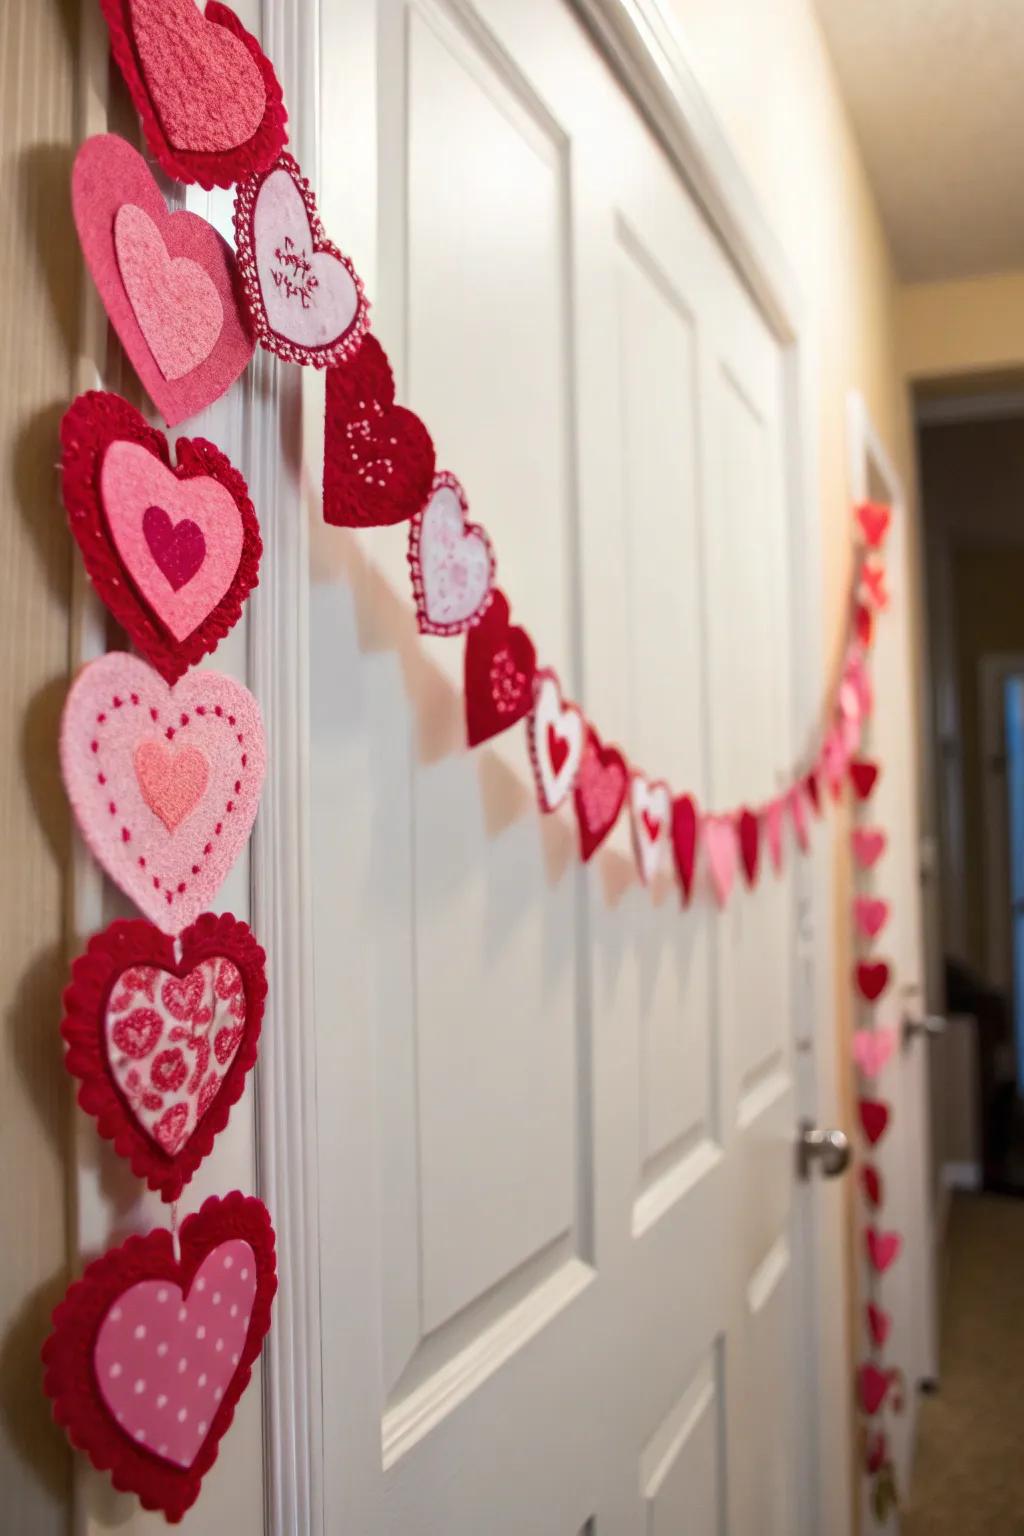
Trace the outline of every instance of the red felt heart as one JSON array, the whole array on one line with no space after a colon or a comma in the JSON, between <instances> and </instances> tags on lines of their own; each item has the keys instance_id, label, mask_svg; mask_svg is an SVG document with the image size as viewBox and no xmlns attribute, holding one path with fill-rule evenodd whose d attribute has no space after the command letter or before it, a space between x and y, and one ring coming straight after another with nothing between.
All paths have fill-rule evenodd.
<instances>
[{"instance_id":1,"label":"red felt heart","mask_svg":"<svg viewBox=\"0 0 1024 1536\"><path fill-rule=\"evenodd\" d=\"M568 757L570 749L569 742L560 735L554 723L548 722L546 736L547 749L553 776L558 776Z\"/></svg>"},{"instance_id":2,"label":"red felt heart","mask_svg":"<svg viewBox=\"0 0 1024 1536\"><path fill-rule=\"evenodd\" d=\"M243 1093L246 1075L255 1063L266 994L265 955L245 924L231 916L205 913L180 935L180 958L175 959L173 939L142 920L117 920L91 939L85 952L75 960L64 998L63 1034L69 1071L80 1080L78 1104L96 1118L99 1132L165 1200L176 1200L228 1122L230 1109ZM168 1077L171 1054L185 1062L188 1079ZM178 1136L191 1125L183 1142Z\"/></svg>"},{"instance_id":3,"label":"red felt heart","mask_svg":"<svg viewBox=\"0 0 1024 1536\"><path fill-rule=\"evenodd\" d=\"M89 138L78 151L72 174L72 207L83 254L108 315L144 388L169 425L177 425L222 396L249 364L255 343L238 297L234 251L212 225L192 211L169 212L148 164L132 146L113 134Z\"/></svg>"},{"instance_id":4,"label":"red felt heart","mask_svg":"<svg viewBox=\"0 0 1024 1536\"><path fill-rule=\"evenodd\" d=\"M120 396L91 391L75 399L60 424L62 490L70 526L95 589L145 658L172 684L205 655L213 652L240 617L245 599L257 583L262 546L258 522L243 478L213 444L201 439L177 439L177 465L172 465L168 440ZM149 542L147 487L166 475L181 483L183 497L200 496L195 515L206 523L204 557L193 579L185 575L180 545L163 551L173 566L178 585L167 577ZM231 555L212 587L203 587L189 613L203 617L179 639L169 626L182 614L192 580L206 582L205 567L214 575L214 547L222 538L241 550L232 575ZM109 467L125 458L126 468L111 478ZM181 538L181 520L168 535L173 542ZM194 535L186 535L186 543L195 555ZM153 604L142 595L143 586L153 595Z\"/></svg>"},{"instance_id":5,"label":"red felt heart","mask_svg":"<svg viewBox=\"0 0 1024 1536\"><path fill-rule=\"evenodd\" d=\"M870 1416L876 1414L882 1405L888 1392L890 1383L888 1374L869 1361L861 1366L858 1375L858 1382L860 1402L863 1411Z\"/></svg>"},{"instance_id":6,"label":"red felt heart","mask_svg":"<svg viewBox=\"0 0 1024 1536\"><path fill-rule=\"evenodd\" d=\"M738 837L742 862L748 886L753 888L757 878L760 841L760 818L745 807L738 818Z\"/></svg>"},{"instance_id":7,"label":"red felt heart","mask_svg":"<svg viewBox=\"0 0 1024 1536\"><path fill-rule=\"evenodd\" d=\"M869 1475L875 1475L885 1465L888 1454L888 1446L886 1434L879 1432L868 1438L865 1451L865 1465Z\"/></svg>"},{"instance_id":8,"label":"red felt heart","mask_svg":"<svg viewBox=\"0 0 1024 1536\"><path fill-rule=\"evenodd\" d=\"M698 806L691 795L682 795L673 800L672 829L672 838L676 867L680 882L684 902L688 902L692 893L699 822Z\"/></svg>"},{"instance_id":9,"label":"red felt heart","mask_svg":"<svg viewBox=\"0 0 1024 1536\"><path fill-rule=\"evenodd\" d=\"M111 49L127 84L153 156L172 179L205 187L228 186L273 163L286 141L286 115L281 88L271 64L257 42L226 5L208 0L204 18L192 0L99 0L110 31Z\"/></svg>"},{"instance_id":10,"label":"red felt heart","mask_svg":"<svg viewBox=\"0 0 1024 1536\"><path fill-rule=\"evenodd\" d=\"M870 1226L865 1233L865 1243L869 1260L872 1266L877 1272L882 1273L894 1263L900 1252L902 1245L902 1239L899 1233L879 1231Z\"/></svg>"},{"instance_id":11,"label":"red felt heart","mask_svg":"<svg viewBox=\"0 0 1024 1536\"><path fill-rule=\"evenodd\" d=\"M506 730L529 713L532 706L536 665L535 649L527 631L510 625L508 600L499 589L495 589L492 602L483 618L469 633L465 651L464 686L468 744L473 747Z\"/></svg>"},{"instance_id":12,"label":"red felt heart","mask_svg":"<svg viewBox=\"0 0 1024 1536\"><path fill-rule=\"evenodd\" d=\"M855 631L858 642L864 647L870 647L873 641L874 625L874 616L872 610L863 603L858 603L855 612Z\"/></svg>"},{"instance_id":13,"label":"red felt heart","mask_svg":"<svg viewBox=\"0 0 1024 1536\"><path fill-rule=\"evenodd\" d=\"M880 772L880 768L876 763L861 759L851 762L849 770L850 776L857 798L862 802L867 799L876 785Z\"/></svg>"},{"instance_id":14,"label":"red felt heart","mask_svg":"<svg viewBox=\"0 0 1024 1536\"><path fill-rule=\"evenodd\" d=\"M878 549L883 542L891 520L891 510L888 505L871 502L862 502L855 509L855 516L867 545L872 548Z\"/></svg>"},{"instance_id":15,"label":"red felt heart","mask_svg":"<svg viewBox=\"0 0 1024 1536\"><path fill-rule=\"evenodd\" d=\"M43 1346L44 1389L52 1401L54 1417L98 1470L110 1472L116 1489L137 1493L145 1509L161 1511L176 1524L199 1495L202 1479L213 1464L268 1331L277 1281L274 1231L264 1204L235 1191L223 1198L211 1197L181 1225L179 1259L175 1258L172 1232L162 1228L131 1238L90 1264L53 1313L53 1330ZM223 1334L216 1336L217 1297L223 1293ZM117 1415L138 1401L137 1414L119 1421ZM158 1441L164 1415L168 1416L167 1445ZM222 1292L214 1283L222 1275Z\"/></svg>"},{"instance_id":16,"label":"red felt heart","mask_svg":"<svg viewBox=\"0 0 1024 1536\"><path fill-rule=\"evenodd\" d=\"M586 741L574 791L575 805L580 835L580 856L586 863L611 832L620 813L628 789L628 772L625 759L616 747L602 743L593 728L588 725Z\"/></svg>"},{"instance_id":17,"label":"red felt heart","mask_svg":"<svg viewBox=\"0 0 1024 1536\"><path fill-rule=\"evenodd\" d=\"M883 961L861 961L856 963L855 972L856 986L864 999L869 1002L875 1002L888 985L890 978L890 967Z\"/></svg>"},{"instance_id":18,"label":"red felt heart","mask_svg":"<svg viewBox=\"0 0 1024 1536\"><path fill-rule=\"evenodd\" d=\"M869 1164L864 1164L860 1170L860 1176L861 1184L866 1200L871 1207L876 1209L880 1207L883 1199L883 1185L881 1176L877 1168Z\"/></svg>"},{"instance_id":19,"label":"red felt heart","mask_svg":"<svg viewBox=\"0 0 1024 1536\"><path fill-rule=\"evenodd\" d=\"M853 903L855 923L859 932L868 939L876 937L888 920L889 906L887 902L881 899L858 896Z\"/></svg>"},{"instance_id":20,"label":"red felt heart","mask_svg":"<svg viewBox=\"0 0 1024 1536\"><path fill-rule=\"evenodd\" d=\"M864 564L861 569L862 589L866 602L880 612L888 607L889 597L885 584L885 574L884 567Z\"/></svg>"},{"instance_id":21,"label":"red felt heart","mask_svg":"<svg viewBox=\"0 0 1024 1536\"><path fill-rule=\"evenodd\" d=\"M423 507L431 493L435 467L435 449L426 428L414 413L394 403L394 378L386 355L375 337L367 334L351 363L328 371L326 388L323 505L324 521L336 526L365 526L388 525L407 520Z\"/></svg>"},{"instance_id":22,"label":"red felt heart","mask_svg":"<svg viewBox=\"0 0 1024 1536\"><path fill-rule=\"evenodd\" d=\"M821 807L818 770L813 770L805 776L804 783L808 798L816 815L820 815Z\"/></svg>"},{"instance_id":23,"label":"red felt heart","mask_svg":"<svg viewBox=\"0 0 1024 1536\"><path fill-rule=\"evenodd\" d=\"M875 1145L885 1133L889 1119L889 1107L885 1102L861 1098L858 1103L858 1110L862 1129L870 1144Z\"/></svg>"},{"instance_id":24,"label":"red felt heart","mask_svg":"<svg viewBox=\"0 0 1024 1536\"><path fill-rule=\"evenodd\" d=\"M868 1302L866 1309L866 1315L869 1332L874 1344L881 1348L885 1345L890 1334L892 1325L892 1318L890 1314L872 1302Z\"/></svg>"}]
</instances>

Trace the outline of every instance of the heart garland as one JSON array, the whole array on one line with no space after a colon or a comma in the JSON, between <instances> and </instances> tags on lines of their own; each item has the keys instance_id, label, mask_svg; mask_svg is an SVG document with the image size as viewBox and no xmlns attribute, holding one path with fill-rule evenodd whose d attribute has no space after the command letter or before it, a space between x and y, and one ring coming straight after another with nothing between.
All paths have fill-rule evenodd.
<instances>
[{"instance_id":1,"label":"heart garland","mask_svg":"<svg viewBox=\"0 0 1024 1536\"><path fill-rule=\"evenodd\" d=\"M325 235L310 186L293 156L283 152L272 166L257 171L237 188L234 223L243 294L253 331L262 346L289 363L333 368L357 354L368 327L368 306L361 281L352 264Z\"/></svg>"},{"instance_id":2,"label":"heart garland","mask_svg":"<svg viewBox=\"0 0 1024 1536\"><path fill-rule=\"evenodd\" d=\"M214 445L202 439L179 438L176 444L177 465L172 464L168 440L120 396L92 391L76 398L61 423L61 485L70 525L94 588L145 657L170 684L213 649L239 619L246 598L257 583L262 548L259 527L245 481Z\"/></svg>"},{"instance_id":3,"label":"heart garland","mask_svg":"<svg viewBox=\"0 0 1024 1536\"><path fill-rule=\"evenodd\" d=\"M248 366L254 351L254 339L237 298L237 271L233 250L211 225L191 211L170 212L147 164L134 148L116 135L104 134L88 139L77 153L72 174L72 210L84 256L108 316L141 382L169 426L193 416L224 394Z\"/></svg>"},{"instance_id":4,"label":"heart garland","mask_svg":"<svg viewBox=\"0 0 1024 1536\"><path fill-rule=\"evenodd\" d=\"M169 688L143 660L113 651L82 668L69 693L61 722L60 755L65 785L84 839L100 865L163 933L178 934L210 904L246 841L259 803L266 758L262 719L255 698L241 685L216 671L196 671Z\"/></svg>"},{"instance_id":5,"label":"heart garland","mask_svg":"<svg viewBox=\"0 0 1024 1536\"><path fill-rule=\"evenodd\" d=\"M203 16L193 0L99 0L110 34L111 48L140 117L150 152L170 177L185 183L226 187L273 163L286 141L286 115L281 88L271 64L257 42L226 5L209 0Z\"/></svg>"},{"instance_id":6,"label":"heart garland","mask_svg":"<svg viewBox=\"0 0 1024 1536\"><path fill-rule=\"evenodd\" d=\"M227 1124L231 1107L242 1095L247 1074L255 1062L266 993L265 956L246 925L232 916L205 914L181 934L178 945L146 921L119 919L89 941L86 951L75 960L64 998L63 1034L69 1071L80 1080L78 1104L96 1118L99 1132L166 1201L176 1200Z\"/></svg>"},{"instance_id":7,"label":"heart garland","mask_svg":"<svg viewBox=\"0 0 1024 1536\"><path fill-rule=\"evenodd\" d=\"M223 1198L212 1197L180 1227L180 1257L176 1257L172 1232L162 1228L129 1239L92 1262L53 1312L53 1330L43 1346L44 1389L52 1401L54 1417L98 1470L111 1472L114 1488L136 1493L145 1509L161 1511L176 1524L199 1496L202 1479L213 1464L268 1331L276 1285L275 1237L264 1204L235 1191Z\"/></svg>"}]
</instances>

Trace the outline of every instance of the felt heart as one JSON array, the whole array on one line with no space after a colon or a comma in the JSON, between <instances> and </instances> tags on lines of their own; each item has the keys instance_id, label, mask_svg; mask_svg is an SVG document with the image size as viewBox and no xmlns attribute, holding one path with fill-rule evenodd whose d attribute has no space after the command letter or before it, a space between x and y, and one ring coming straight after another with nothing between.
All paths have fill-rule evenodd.
<instances>
[{"instance_id":1,"label":"felt heart","mask_svg":"<svg viewBox=\"0 0 1024 1536\"><path fill-rule=\"evenodd\" d=\"M876 1145L887 1129L890 1111L888 1105L883 1102L861 1098L858 1102L859 1117L864 1134L871 1145Z\"/></svg>"},{"instance_id":2,"label":"felt heart","mask_svg":"<svg viewBox=\"0 0 1024 1536\"><path fill-rule=\"evenodd\" d=\"M861 1167L860 1174L862 1188L866 1199L871 1206L876 1209L880 1207L883 1197L883 1186L881 1176L877 1169L873 1165L867 1164Z\"/></svg>"},{"instance_id":3,"label":"felt heart","mask_svg":"<svg viewBox=\"0 0 1024 1536\"><path fill-rule=\"evenodd\" d=\"M865 1451L865 1467L870 1476L875 1474L885 1465L888 1455L888 1446L886 1434L879 1432L867 1439Z\"/></svg>"},{"instance_id":4,"label":"felt heart","mask_svg":"<svg viewBox=\"0 0 1024 1536\"><path fill-rule=\"evenodd\" d=\"M866 563L861 568L862 591L866 602L879 612L884 610L888 607L889 597L885 584L885 572L883 566L873 566Z\"/></svg>"},{"instance_id":5,"label":"felt heart","mask_svg":"<svg viewBox=\"0 0 1024 1536\"><path fill-rule=\"evenodd\" d=\"M53 1403L54 1418L98 1469L110 1471L115 1488L136 1493L145 1509L162 1511L175 1524L199 1496L202 1479L213 1464L268 1331L276 1282L275 1236L265 1206L235 1191L223 1198L212 1197L182 1223L178 1259L171 1231L161 1228L131 1239L92 1262L53 1312L53 1330L43 1346L44 1388Z\"/></svg>"},{"instance_id":6,"label":"felt heart","mask_svg":"<svg viewBox=\"0 0 1024 1536\"><path fill-rule=\"evenodd\" d=\"M898 1257L902 1246L902 1238L898 1232L884 1232L869 1226L865 1233L865 1241L869 1260L872 1266L877 1272L882 1273L892 1265Z\"/></svg>"},{"instance_id":7,"label":"felt heart","mask_svg":"<svg viewBox=\"0 0 1024 1536\"><path fill-rule=\"evenodd\" d=\"M809 847L809 835L806 812L804 785L796 784L789 793L787 797L797 843L801 851L806 852Z\"/></svg>"},{"instance_id":8,"label":"felt heart","mask_svg":"<svg viewBox=\"0 0 1024 1536\"><path fill-rule=\"evenodd\" d=\"M355 355L368 328L368 308L362 283L349 260L326 238L309 183L292 155L283 152L273 166L250 177L237 189L234 220L238 258L245 300L253 330L262 346L288 362L333 368Z\"/></svg>"},{"instance_id":9,"label":"felt heart","mask_svg":"<svg viewBox=\"0 0 1024 1536\"><path fill-rule=\"evenodd\" d=\"M239 619L246 596L257 582L262 547L259 528L244 480L217 448L201 439L177 439L177 466L171 467L168 441L119 396L93 392L75 399L61 422L62 489L71 527L95 588L142 653L170 683L213 649Z\"/></svg>"},{"instance_id":10,"label":"felt heart","mask_svg":"<svg viewBox=\"0 0 1024 1536\"><path fill-rule=\"evenodd\" d=\"M114 242L119 272L136 319L157 364L166 379L173 382L192 372L211 354L224 325L224 312L217 286L202 265L186 256L171 257L154 221L144 210L131 203L122 203L114 218Z\"/></svg>"},{"instance_id":11,"label":"felt heart","mask_svg":"<svg viewBox=\"0 0 1024 1536\"><path fill-rule=\"evenodd\" d=\"M110 31L112 51L130 91L152 154L168 175L181 182L226 187L273 163L287 139L281 88L270 62L228 6L209 0L203 17L193 0L99 0Z\"/></svg>"},{"instance_id":12,"label":"felt heart","mask_svg":"<svg viewBox=\"0 0 1024 1536\"><path fill-rule=\"evenodd\" d=\"M171 214L145 160L125 141L109 133L88 139L77 152L72 175L72 207L83 254L108 315L144 388L169 426L196 414L224 394L249 364L255 344L237 297L235 260L229 245L207 221L188 211Z\"/></svg>"},{"instance_id":13,"label":"felt heart","mask_svg":"<svg viewBox=\"0 0 1024 1536\"><path fill-rule=\"evenodd\" d=\"M588 725L585 744L574 792L575 805L580 835L580 857L586 863L611 832L617 820L627 793L628 775L625 759L616 747L602 743L593 727Z\"/></svg>"},{"instance_id":14,"label":"felt heart","mask_svg":"<svg viewBox=\"0 0 1024 1536\"><path fill-rule=\"evenodd\" d=\"M855 610L855 632L858 642L865 647L870 647L873 641L874 627L874 618L872 610L863 603L858 603Z\"/></svg>"},{"instance_id":15,"label":"felt heart","mask_svg":"<svg viewBox=\"0 0 1024 1536\"><path fill-rule=\"evenodd\" d=\"M718 905L724 909L730 894L735 874L737 854L737 842L736 829L730 816L707 816L703 822L703 837L713 890Z\"/></svg>"},{"instance_id":16,"label":"felt heart","mask_svg":"<svg viewBox=\"0 0 1024 1536\"><path fill-rule=\"evenodd\" d=\"M327 371L323 488L323 513L325 521L336 526L378 526L404 521L420 510L430 495L435 467L434 446L426 429L415 413L394 404L394 378L386 355L374 336L368 334L351 364Z\"/></svg>"},{"instance_id":17,"label":"felt heart","mask_svg":"<svg viewBox=\"0 0 1024 1536\"><path fill-rule=\"evenodd\" d=\"M851 844L854 857L858 865L864 869L871 868L881 856L886 846L886 834L881 829L865 828L856 828L851 837Z\"/></svg>"},{"instance_id":18,"label":"felt heart","mask_svg":"<svg viewBox=\"0 0 1024 1536\"><path fill-rule=\"evenodd\" d=\"M147 508L143 514L142 527L144 538L155 563L175 593L194 577L206 558L206 542L200 527L188 517L175 525L164 508L155 505Z\"/></svg>"},{"instance_id":19,"label":"felt heart","mask_svg":"<svg viewBox=\"0 0 1024 1536\"><path fill-rule=\"evenodd\" d=\"M533 709L528 720L529 747L542 811L553 812L564 801L574 786L582 757L585 737L585 723L576 705L563 703L558 678L551 669L536 672Z\"/></svg>"},{"instance_id":20,"label":"felt heart","mask_svg":"<svg viewBox=\"0 0 1024 1536\"><path fill-rule=\"evenodd\" d=\"M468 745L473 747L506 730L530 712L533 699L536 656L533 644L526 630L510 625L508 600L496 587L491 606L478 624L468 633L464 664L464 689Z\"/></svg>"},{"instance_id":21,"label":"felt heart","mask_svg":"<svg viewBox=\"0 0 1024 1536\"><path fill-rule=\"evenodd\" d=\"M805 776L803 781L807 799L816 815L820 815L821 806L818 774L817 770L813 770Z\"/></svg>"},{"instance_id":22,"label":"felt heart","mask_svg":"<svg viewBox=\"0 0 1024 1536\"><path fill-rule=\"evenodd\" d=\"M890 978L890 969L887 963L880 961L870 962L861 960L855 965L855 980L857 988L863 998L869 1002L875 1002L888 985Z\"/></svg>"},{"instance_id":23,"label":"felt heart","mask_svg":"<svg viewBox=\"0 0 1024 1536\"><path fill-rule=\"evenodd\" d=\"M876 549L880 547L887 533L891 518L891 510L889 506L879 503L865 502L857 505L855 509L855 516L867 545Z\"/></svg>"},{"instance_id":24,"label":"felt heart","mask_svg":"<svg viewBox=\"0 0 1024 1536\"><path fill-rule=\"evenodd\" d=\"M64 781L83 837L106 872L162 931L176 935L213 899L246 841L257 810L265 765L264 731L258 705L249 691L232 679L212 671L196 672L170 688L142 660L114 651L83 667L69 692L62 719L60 749ZM182 769L179 758L164 760L165 784L150 779L148 766L139 774L139 751L155 746L178 754L184 747L195 753ZM206 763L206 777L200 796L192 801L200 756Z\"/></svg>"},{"instance_id":25,"label":"felt heart","mask_svg":"<svg viewBox=\"0 0 1024 1536\"><path fill-rule=\"evenodd\" d=\"M651 884L660 870L668 841L672 817L672 796L668 785L663 781L649 781L641 774L633 773L629 787L630 812L634 851L641 880L646 885Z\"/></svg>"},{"instance_id":26,"label":"felt heart","mask_svg":"<svg viewBox=\"0 0 1024 1536\"><path fill-rule=\"evenodd\" d=\"M853 1043L853 1055L860 1072L866 1077L873 1078L878 1077L895 1052L897 1036L893 1029L886 1028L875 1030L862 1029L855 1032Z\"/></svg>"},{"instance_id":27,"label":"felt heart","mask_svg":"<svg viewBox=\"0 0 1024 1536\"><path fill-rule=\"evenodd\" d=\"M861 1366L858 1375L858 1383L860 1403L864 1412L870 1416L876 1414L883 1404L889 1388L889 1376L872 1363L868 1362Z\"/></svg>"},{"instance_id":28,"label":"felt heart","mask_svg":"<svg viewBox=\"0 0 1024 1536\"><path fill-rule=\"evenodd\" d=\"M135 774L143 799L172 833L195 809L205 795L209 778L209 764L202 752L190 745L175 749L166 746L160 741L151 740L140 743L134 753Z\"/></svg>"},{"instance_id":29,"label":"felt heart","mask_svg":"<svg viewBox=\"0 0 1024 1536\"><path fill-rule=\"evenodd\" d=\"M850 763L849 774L858 800L863 801L869 797L873 790L879 776L880 770L878 764L865 760L855 760Z\"/></svg>"},{"instance_id":30,"label":"felt heart","mask_svg":"<svg viewBox=\"0 0 1024 1536\"><path fill-rule=\"evenodd\" d=\"M847 769L848 758L840 727L836 726L831 729L827 735L822 749L821 768L834 801L839 801Z\"/></svg>"},{"instance_id":31,"label":"felt heart","mask_svg":"<svg viewBox=\"0 0 1024 1536\"><path fill-rule=\"evenodd\" d=\"M78 1104L97 1119L97 1129L164 1200L175 1200L228 1122L230 1109L243 1092L246 1075L255 1062L266 993L265 956L246 925L227 914L216 916L206 913L181 934L178 959L172 940L144 920L118 920L91 939L85 953L76 958L64 997L62 1033L68 1047L67 1067L80 1081Z\"/></svg>"},{"instance_id":32,"label":"felt heart","mask_svg":"<svg viewBox=\"0 0 1024 1536\"><path fill-rule=\"evenodd\" d=\"M866 1309L867 1322L870 1335L875 1345L881 1348L885 1345L891 1332L892 1322L891 1315L872 1302L868 1302Z\"/></svg>"},{"instance_id":33,"label":"felt heart","mask_svg":"<svg viewBox=\"0 0 1024 1536\"><path fill-rule=\"evenodd\" d=\"M691 795L682 795L673 800L672 821L672 838L676 869L680 881L684 903L689 901L692 893L699 822L697 804Z\"/></svg>"},{"instance_id":34,"label":"felt heart","mask_svg":"<svg viewBox=\"0 0 1024 1536\"><path fill-rule=\"evenodd\" d=\"M411 520L408 553L420 632L449 636L465 631L482 616L490 602L495 573L494 553L484 528L468 521L468 505L459 481L446 471L436 475L428 502Z\"/></svg>"},{"instance_id":35,"label":"felt heart","mask_svg":"<svg viewBox=\"0 0 1024 1536\"><path fill-rule=\"evenodd\" d=\"M756 882L759 862L760 838L760 817L744 807L738 816L737 827L740 855L748 887L753 888Z\"/></svg>"},{"instance_id":36,"label":"felt heart","mask_svg":"<svg viewBox=\"0 0 1024 1536\"><path fill-rule=\"evenodd\" d=\"M859 896L854 899L853 906L855 925L859 933L864 937L870 939L876 937L888 920L890 909L888 903L882 899Z\"/></svg>"},{"instance_id":37,"label":"felt heart","mask_svg":"<svg viewBox=\"0 0 1024 1536\"><path fill-rule=\"evenodd\" d=\"M773 867L777 873L781 872L783 853L783 801L779 799L770 803L764 810L764 824L767 844Z\"/></svg>"}]
</instances>

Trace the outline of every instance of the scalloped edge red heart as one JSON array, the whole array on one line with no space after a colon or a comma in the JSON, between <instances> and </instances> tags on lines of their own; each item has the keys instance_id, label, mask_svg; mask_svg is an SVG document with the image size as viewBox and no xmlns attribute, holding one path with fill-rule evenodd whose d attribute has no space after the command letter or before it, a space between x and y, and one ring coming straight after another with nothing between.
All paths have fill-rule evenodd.
<instances>
[{"instance_id":1,"label":"scalloped edge red heart","mask_svg":"<svg viewBox=\"0 0 1024 1536\"><path fill-rule=\"evenodd\" d=\"M116 1490L136 1493L145 1509L163 1511L169 1523L178 1523L199 1495L202 1479L216 1460L221 1439L230 1427L237 1402L247 1386L270 1324L273 1298L277 1288L275 1236L269 1213L261 1201L234 1191L224 1197L210 1196L198 1212L185 1219L180 1231L180 1260L175 1260L173 1233L164 1227L131 1238L92 1262L53 1311L53 1330L42 1347L45 1391L52 1401L54 1418L65 1430L72 1445L86 1453L98 1471L109 1471ZM257 1287L245 1343L236 1368L194 1462L181 1468L140 1447L121 1430L98 1389L93 1366L93 1351L101 1325L119 1296L139 1281L164 1278L187 1294L195 1273L210 1252L232 1238L248 1242L255 1257Z\"/></svg>"},{"instance_id":2,"label":"scalloped edge red heart","mask_svg":"<svg viewBox=\"0 0 1024 1536\"><path fill-rule=\"evenodd\" d=\"M135 44L131 18L131 0L99 0L109 31L112 51L141 120L146 141L155 159L172 178L182 183L196 183L208 190L218 186L226 188L273 163L287 141L287 113L283 103L283 94L271 61L263 52L256 38L245 29L233 11L218 0L208 0L204 14L207 23L222 27L244 44L260 71L266 94L266 105L259 129L246 142L229 150L191 151L174 147L167 138Z\"/></svg>"},{"instance_id":3,"label":"scalloped edge red heart","mask_svg":"<svg viewBox=\"0 0 1024 1536\"><path fill-rule=\"evenodd\" d=\"M175 1201L228 1123L230 1111L244 1091L246 1076L255 1063L267 990L265 953L246 924L229 914L203 914L180 935L180 957L175 959L174 940L145 920L117 920L91 938L85 951L73 962L70 981L63 995L64 1016L60 1029L67 1045L66 1066L79 1081L78 1104L96 1119L98 1132L165 1201ZM246 1020L241 1042L214 1099L179 1152L171 1157L148 1135L125 1100L112 1075L106 1046L105 1019L108 1001L121 976L132 967L147 964L182 980L204 959L231 959L241 975L246 999Z\"/></svg>"},{"instance_id":4,"label":"scalloped edge red heart","mask_svg":"<svg viewBox=\"0 0 1024 1536\"><path fill-rule=\"evenodd\" d=\"M215 445L202 438L179 437L175 443L176 464L172 463L167 436L152 426L126 401L111 392L91 391L77 397L65 413L60 427L62 492L70 527L95 590L146 660L172 685L205 655L212 654L240 617L245 601L258 583L262 544L258 520L244 478ZM237 505L242 523L242 547L237 569L226 591L195 629L182 640L175 640L140 594L113 540L103 507L100 479L104 456L113 443L123 440L141 445L180 481L207 475L225 488Z\"/></svg>"}]
</instances>

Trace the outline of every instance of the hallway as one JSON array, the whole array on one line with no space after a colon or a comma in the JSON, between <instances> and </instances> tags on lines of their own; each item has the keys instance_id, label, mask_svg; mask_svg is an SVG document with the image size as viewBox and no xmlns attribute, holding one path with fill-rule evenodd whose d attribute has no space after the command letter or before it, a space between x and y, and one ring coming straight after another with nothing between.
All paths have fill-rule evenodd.
<instances>
[{"instance_id":1,"label":"hallway","mask_svg":"<svg viewBox=\"0 0 1024 1536\"><path fill-rule=\"evenodd\" d=\"M903 1536L1021 1536L1024 1531L1024 1456L1022 1452L1021 1407L1024 1369L1024 1202L992 1196L956 1196L951 1213L944 1295L940 1393L922 1399L913 1494L903 1522Z\"/></svg>"}]
</instances>

